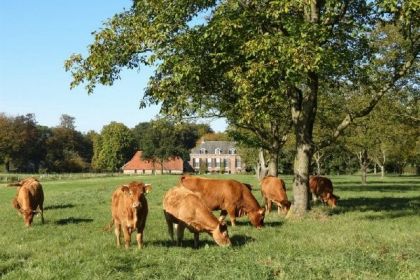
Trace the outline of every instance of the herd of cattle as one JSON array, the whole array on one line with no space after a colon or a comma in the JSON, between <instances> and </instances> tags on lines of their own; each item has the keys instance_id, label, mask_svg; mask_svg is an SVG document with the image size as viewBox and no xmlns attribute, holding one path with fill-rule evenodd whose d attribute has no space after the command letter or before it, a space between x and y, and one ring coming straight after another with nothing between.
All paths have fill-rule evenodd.
<instances>
[{"instance_id":1,"label":"herd of cattle","mask_svg":"<svg viewBox=\"0 0 420 280\"><path fill-rule=\"evenodd\" d=\"M163 203L164 216L167 223L169 235L174 241L174 227L177 235L177 245L182 242L185 227L194 234L194 247L198 247L199 233L205 232L211 235L216 243L221 246L228 246L232 243L229 238L225 217L229 214L231 225L235 226L236 218L247 214L251 224L257 228L264 226L265 213L270 211L273 203L277 205L279 212L288 213L292 203L288 200L284 181L278 177L268 176L262 179L260 183L262 196L264 200L264 208L260 206L253 194L251 185L243 183L230 179L211 179L194 176L182 176L177 186L170 189L164 194ZM130 245L132 231L137 230L136 239L139 248L143 247L143 234L148 213L148 206L145 194L151 190L151 185L136 181L120 186L113 192L111 204L112 220L107 229L114 227L117 246L120 247L120 235L122 229L126 249ZM44 223L43 212L44 195L41 183L36 179L31 177L10 185L18 186L16 196L12 202L14 208L16 208L23 217L26 226L30 226L35 215L40 212L42 224ZM324 204L335 207L339 197L333 194L333 186L331 180L325 177L317 176L311 176L309 184L313 199L319 198ZM212 211L221 210L220 217L216 218Z\"/></svg>"}]
</instances>

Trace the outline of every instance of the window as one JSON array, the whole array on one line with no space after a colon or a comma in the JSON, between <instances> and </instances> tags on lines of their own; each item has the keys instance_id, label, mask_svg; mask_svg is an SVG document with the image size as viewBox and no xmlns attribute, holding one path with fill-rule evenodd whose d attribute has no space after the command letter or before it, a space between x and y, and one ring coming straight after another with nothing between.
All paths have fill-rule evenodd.
<instances>
[{"instance_id":1,"label":"window","mask_svg":"<svg viewBox=\"0 0 420 280\"><path fill-rule=\"evenodd\" d=\"M211 158L207 158L207 165L208 167L212 167L212 162Z\"/></svg>"},{"instance_id":2,"label":"window","mask_svg":"<svg viewBox=\"0 0 420 280\"><path fill-rule=\"evenodd\" d=\"M215 154L218 155L222 154L221 153L221 149L220 148L216 148L215 150Z\"/></svg>"},{"instance_id":3,"label":"window","mask_svg":"<svg viewBox=\"0 0 420 280\"><path fill-rule=\"evenodd\" d=\"M199 153L202 154L206 154L207 152L205 148L201 148Z\"/></svg>"},{"instance_id":4,"label":"window","mask_svg":"<svg viewBox=\"0 0 420 280\"><path fill-rule=\"evenodd\" d=\"M195 168L199 168L199 159L197 158L193 158L193 167Z\"/></svg>"},{"instance_id":5,"label":"window","mask_svg":"<svg viewBox=\"0 0 420 280\"><path fill-rule=\"evenodd\" d=\"M242 167L241 166L241 159L240 158L236 158L235 162L235 166L238 168Z\"/></svg>"},{"instance_id":6,"label":"window","mask_svg":"<svg viewBox=\"0 0 420 280\"><path fill-rule=\"evenodd\" d=\"M236 149L234 148L230 148L229 150L229 154L233 155L236 154Z\"/></svg>"},{"instance_id":7,"label":"window","mask_svg":"<svg viewBox=\"0 0 420 280\"><path fill-rule=\"evenodd\" d=\"M219 167L220 169L220 158L216 158L216 167Z\"/></svg>"}]
</instances>

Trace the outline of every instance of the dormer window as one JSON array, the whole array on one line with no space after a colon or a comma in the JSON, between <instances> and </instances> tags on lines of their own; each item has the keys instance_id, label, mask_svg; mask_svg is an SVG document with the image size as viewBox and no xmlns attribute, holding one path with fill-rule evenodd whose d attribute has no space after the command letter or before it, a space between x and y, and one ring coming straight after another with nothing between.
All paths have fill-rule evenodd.
<instances>
[{"instance_id":1,"label":"dormer window","mask_svg":"<svg viewBox=\"0 0 420 280\"><path fill-rule=\"evenodd\" d=\"M229 150L229 154L233 155L236 154L236 149L234 148L230 148Z\"/></svg>"},{"instance_id":2,"label":"dormer window","mask_svg":"<svg viewBox=\"0 0 420 280\"><path fill-rule=\"evenodd\" d=\"M215 150L215 154L218 155L222 154L221 153L221 149L220 148L216 148Z\"/></svg>"},{"instance_id":3,"label":"dormer window","mask_svg":"<svg viewBox=\"0 0 420 280\"><path fill-rule=\"evenodd\" d=\"M201 148L200 150L200 154L207 154L207 152L205 148Z\"/></svg>"}]
</instances>

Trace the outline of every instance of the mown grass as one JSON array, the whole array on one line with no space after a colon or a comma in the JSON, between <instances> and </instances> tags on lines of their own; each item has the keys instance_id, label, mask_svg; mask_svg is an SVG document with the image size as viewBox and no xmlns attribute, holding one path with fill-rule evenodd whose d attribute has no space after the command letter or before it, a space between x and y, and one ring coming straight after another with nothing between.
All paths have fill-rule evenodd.
<instances>
[{"instance_id":1,"label":"mown grass","mask_svg":"<svg viewBox=\"0 0 420 280\"><path fill-rule=\"evenodd\" d=\"M178 176L148 176L88 178L43 181L45 196L45 214L46 224L42 225L39 216L35 218L33 228L25 229L22 219L10 205L16 189L0 184L0 278L7 279L156 279L420 279L420 177L391 177L383 179L372 178L367 186L362 186L358 177L350 176L332 177L336 192L340 197L339 206L334 211L317 204L303 220L288 220L274 211L266 217L266 228L258 230L250 226L247 218L240 218L237 228L228 227L233 245L230 249L218 247L208 235L200 234L200 249L192 249L192 234L186 231L184 247L174 246L169 240L163 215L161 201L165 191L176 184ZM116 248L113 233L102 230L110 221L110 196L116 186L134 179L152 183L153 191L147 196L150 210L145 233L145 249L137 250L134 239L130 250ZM253 185L255 195L261 203L261 197L255 176L228 176ZM286 175L285 179L290 197L291 177Z\"/></svg>"}]
</instances>

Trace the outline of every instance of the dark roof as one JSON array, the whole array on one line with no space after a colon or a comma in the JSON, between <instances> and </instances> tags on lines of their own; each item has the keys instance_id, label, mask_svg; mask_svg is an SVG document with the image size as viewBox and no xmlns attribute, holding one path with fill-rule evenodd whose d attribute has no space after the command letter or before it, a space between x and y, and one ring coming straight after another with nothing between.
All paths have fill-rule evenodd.
<instances>
[{"instance_id":1,"label":"dark roof","mask_svg":"<svg viewBox=\"0 0 420 280\"><path fill-rule=\"evenodd\" d=\"M228 154L229 150L232 148L236 149L235 146L235 142L231 141L204 141L191 150L192 155L193 154L198 154L200 153L200 149L205 148L208 154L215 154L215 150L218 148L221 149L221 154Z\"/></svg>"}]
</instances>

